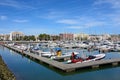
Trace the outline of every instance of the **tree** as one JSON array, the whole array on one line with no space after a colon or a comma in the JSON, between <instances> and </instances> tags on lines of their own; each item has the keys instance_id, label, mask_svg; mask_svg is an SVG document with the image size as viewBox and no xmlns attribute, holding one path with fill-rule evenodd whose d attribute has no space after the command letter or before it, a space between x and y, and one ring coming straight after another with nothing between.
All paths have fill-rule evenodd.
<instances>
[{"instance_id":1,"label":"tree","mask_svg":"<svg viewBox=\"0 0 120 80\"><path fill-rule=\"evenodd\" d=\"M51 39L49 39L54 41L55 40L60 40L60 37L56 35L51 36Z\"/></svg>"},{"instance_id":2,"label":"tree","mask_svg":"<svg viewBox=\"0 0 120 80\"><path fill-rule=\"evenodd\" d=\"M28 36L24 36L23 40L28 41L29 41L29 37Z\"/></svg>"},{"instance_id":3,"label":"tree","mask_svg":"<svg viewBox=\"0 0 120 80\"><path fill-rule=\"evenodd\" d=\"M50 35L46 34L40 34L38 37L39 40L50 40Z\"/></svg>"},{"instance_id":4,"label":"tree","mask_svg":"<svg viewBox=\"0 0 120 80\"><path fill-rule=\"evenodd\" d=\"M36 40L34 35L30 36L29 35L29 39L33 41L35 41Z\"/></svg>"},{"instance_id":5,"label":"tree","mask_svg":"<svg viewBox=\"0 0 120 80\"><path fill-rule=\"evenodd\" d=\"M34 35L30 35L32 36L25 36L24 35L23 40L27 41L31 41L29 40L35 41L36 40Z\"/></svg>"}]
</instances>

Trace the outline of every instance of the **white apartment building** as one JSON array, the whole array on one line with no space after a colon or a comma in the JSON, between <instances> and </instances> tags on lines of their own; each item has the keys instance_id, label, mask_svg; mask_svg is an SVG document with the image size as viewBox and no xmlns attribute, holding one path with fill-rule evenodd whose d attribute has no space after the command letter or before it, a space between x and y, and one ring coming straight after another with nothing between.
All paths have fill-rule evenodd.
<instances>
[{"instance_id":1,"label":"white apartment building","mask_svg":"<svg viewBox=\"0 0 120 80\"><path fill-rule=\"evenodd\" d=\"M79 34L74 34L74 40L79 40L88 39L89 35L87 34L81 33Z\"/></svg>"},{"instance_id":2,"label":"white apartment building","mask_svg":"<svg viewBox=\"0 0 120 80\"><path fill-rule=\"evenodd\" d=\"M24 34L21 32L11 32L10 35L10 39L11 41L15 41L21 39L22 36L23 38Z\"/></svg>"},{"instance_id":3,"label":"white apartment building","mask_svg":"<svg viewBox=\"0 0 120 80\"><path fill-rule=\"evenodd\" d=\"M8 41L9 39L9 35L7 34L0 34L0 40L3 41L1 40L5 41Z\"/></svg>"}]
</instances>

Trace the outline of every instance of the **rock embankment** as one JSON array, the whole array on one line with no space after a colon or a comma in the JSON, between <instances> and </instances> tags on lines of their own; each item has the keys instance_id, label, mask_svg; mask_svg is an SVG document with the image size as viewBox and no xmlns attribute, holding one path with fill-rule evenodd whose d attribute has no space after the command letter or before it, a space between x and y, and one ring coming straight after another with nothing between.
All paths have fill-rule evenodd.
<instances>
[{"instance_id":1,"label":"rock embankment","mask_svg":"<svg viewBox=\"0 0 120 80\"><path fill-rule=\"evenodd\" d=\"M8 68L7 66L2 59L1 55L0 58L0 80L16 80L15 76L13 74Z\"/></svg>"}]
</instances>

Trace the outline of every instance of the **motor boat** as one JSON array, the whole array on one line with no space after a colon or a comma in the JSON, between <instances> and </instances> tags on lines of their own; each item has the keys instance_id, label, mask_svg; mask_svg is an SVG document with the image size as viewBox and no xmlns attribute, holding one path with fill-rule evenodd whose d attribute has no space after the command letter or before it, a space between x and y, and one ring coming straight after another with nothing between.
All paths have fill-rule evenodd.
<instances>
[{"instance_id":1,"label":"motor boat","mask_svg":"<svg viewBox=\"0 0 120 80\"><path fill-rule=\"evenodd\" d=\"M49 57L50 59L51 56L55 56L56 54L56 52L55 49L57 50L58 50L62 51L60 50L62 49L58 48L53 49L48 50L50 51L45 51L41 52L41 56L44 57Z\"/></svg>"},{"instance_id":2,"label":"motor boat","mask_svg":"<svg viewBox=\"0 0 120 80\"><path fill-rule=\"evenodd\" d=\"M47 52L41 52L41 56L44 57L50 57L55 55L55 52L45 51Z\"/></svg>"},{"instance_id":3,"label":"motor boat","mask_svg":"<svg viewBox=\"0 0 120 80\"><path fill-rule=\"evenodd\" d=\"M69 57L70 59L70 57L72 53L73 52L69 52L62 54L59 56L60 55L51 56L51 59L58 60L62 59L67 58ZM79 54L79 52L74 52L75 55Z\"/></svg>"},{"instance_id":4,"label":"motor boat","mask_svg":"<svg viewBox=\"0 0 120 80\"><path fill-rule=\"evenodd\" d=\"M56 48L56 50L55 51L51 49L51 51L45 52L41 52L41 56L46 57L48 57L55 60L63 59L71 56L72 52L70 52L62 53L61 49L60 48ZM78 52L74 52L75 55L76 53L76 55L80 53Z\"/></svg>"},{"instance_id":5,"label":"motor boat","mask_svg":"<svg viewBox=\"0 0 120 80\"><path fill-rule=\"evenodd\" d=\"M85 59L80 57L74 58L71 59L66 62L67 64L70 63L81 63L93 61L99 60L104 58L105 56L105 54L99 54L95 55L90 55L86 58Z\"/></svg>"}]
</instances>

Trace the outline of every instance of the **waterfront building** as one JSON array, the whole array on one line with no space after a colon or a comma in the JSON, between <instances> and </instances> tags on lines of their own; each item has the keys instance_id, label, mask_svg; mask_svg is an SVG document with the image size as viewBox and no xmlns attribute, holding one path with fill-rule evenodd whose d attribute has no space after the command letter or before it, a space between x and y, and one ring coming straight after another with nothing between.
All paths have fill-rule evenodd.
<instances>
[{"instance_id":1,"label":"waterfront building","mask_svg":"<svg viewBox=\"0 0 120 80\"><path fill-rule=\"evenodd\" d=\"M3 41L8 41L10 36L9 34L0 34L0 40Z\"/></svg>"},{"instance_id":2,"label":"waterfront building","mask_svg":"<svg viewBox=\"0 0 120 80\"><path fill-rule=\"evenodd\" d=\"M88 34L81 33L79 34L74 34L74 40L81 40L79 41L83 40L87 40L89 36Z\"/></svg>"},{"instance_id":3,"label":"waterfront building","mask_svg":"<svg viewBox=\"0 0 120 80\"><path fill-rule=\"evenodd\" d=\"M102 40L106 40L110 38L111 38L110 34L103 34L102 36Z\"/></svg>"},{"instance_id":4,"label":"waterfront building","mask_svg":"<svg viewBox=\"0 0 120 80\"><path fill-rule=\"evenodd\" d=\"M71 33L61 33L60 35L59 33L60 39L61 40L73 40L74 35Z\"/></svg>"},{"instance_id":5,"label":"waterfront building","mask_svg":"<svg viewBox=\"0 0 120 80\"><path fill-rule=\"evenodd\" d=\"M22 38L23 36L24 38L24 34L21 32L11 32L10 35L10 40L13 41L21 40Z\"/></svg>"},{"instance_id":6,"label":"waterfront building","mask_svg":"<svg viewBox=\"0 0 120 80\"><path fill-rule=\"evenodd\" d=\"M4 37L3 34L0 34L0 40L3 40Z\"/></svg>"},{"instance_id":7,"label":"waterfront building","mask_svg":"<svg viewBox=\"0 0 120 80\"><path fill-rule=\"evenodd\" d=\"M89 36L88 40L95 41L100 40L98 41L102 40L102 35L92 35L94 34L90 35Z\"/></svg>"},{"instance_id":8,"label":"waterfront building","mask_svg":"<svg viewBox=\"0 0 120 80\"><path fill-rule=\"evenodd\" d=\"M112 34L111 36L111 40L115 42L118 41L120 41L120 34L116 35L117 34Z\"/></svg>"},{"instance_id":9,"label":"waterfront building","mask_svg":"<svg viewBox=\"0 0 120 80\"><path fill-rule=\"evenodd\" d=\"M108 34L104 34L100 35L90 35L88 39L94 41L95 40L99 40L99 41L103 40L107 40L111 38L112 37Z\"/></svg>"}]
</instances>

